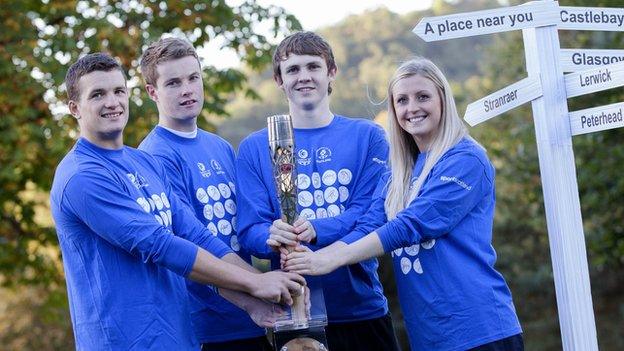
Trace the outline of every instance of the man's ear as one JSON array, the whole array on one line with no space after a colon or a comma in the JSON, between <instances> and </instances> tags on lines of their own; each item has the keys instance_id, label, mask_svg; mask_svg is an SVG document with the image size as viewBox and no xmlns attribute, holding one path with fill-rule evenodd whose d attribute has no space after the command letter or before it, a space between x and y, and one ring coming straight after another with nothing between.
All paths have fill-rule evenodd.
<instances>
[{"instance_id":1,"label":"man's ear","mask_svg":"<svg viewBox=\"0 0 624 351\"><path fill-rule=\"evenodd\" d=\"M283 81L281 78L281 75L274 75L273 78L276 83L280 89L281 87L282 89Z\"/></svg>"},{"instance_id":2,"label":"man's ear","mask_svg":"<svg viewBox=\"0 0 624 351\"><path fill-rule=\"evenodd\" d=\"M68 105L68 107L70 112L74 118L79 119L81 118L79 113L78 106L76 102L72 100L69 100Z\"/></svg>"},{"instance_id":3,"label":"man's ear","mask_svg":"<svg viewBox=\"0 0 624 351\"><path fill-rule=\"evenodd\" d=\"M158 102L158 95L154 86L155 85L150 84L146 84L145 87L149 97L155 102Z\"/></svg>"},{"instance_id":4,"label":"man's ear","mask_svg":"<svg viewBox=\"0 0 624 351\"><path fill-rule=\"evenodd\" d=\"M330 81L334 81L337 73L337 67L334 67L334 68L328 71L328 76L330 80Z\"/></svg>"}]
</instances>

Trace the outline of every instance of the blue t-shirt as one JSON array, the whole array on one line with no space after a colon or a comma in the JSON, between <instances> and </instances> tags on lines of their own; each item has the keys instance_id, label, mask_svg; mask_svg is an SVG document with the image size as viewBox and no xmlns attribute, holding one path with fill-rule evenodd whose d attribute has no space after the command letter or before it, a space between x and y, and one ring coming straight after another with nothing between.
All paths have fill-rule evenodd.
<instances>
[{"instance_id":1,"label":"blue t-shirt","mask_svg":"<svg viewBox=\"0 0 624 351\"><path fill-rule=\"evenodd\" d=\"M347 118L336 115L328 126L320 128L294 130L296 149L295 154L298 177L298 205L299 215L310 220L317 234L317 245L311 245L312 250L326 246L341 238L352 230L358 218L364 214L371 202L372 194L381 174L385 171L388 148L383 129L368 120ZM269 228L273 221L281 217L272 171L267 132L266 128L250 135L241 143L236 163L239 213L239 241L256 256L272 258L273 268L279 268L279 260L265 241L269 238ZM358 321L381 317L388 312L387 302L377 275L378 262L375 258L341 268L321 278L329 323Z\"/></svg>"},{"instance_id":2,"label":"blue t-shirt","mask_svg":"<svg viewBox=\"0 0 624 351\"><path fill-rule=\"evenodd\" d=\"M388 221L384 209L389 174L384 175L375 192L373 203L369 211L358 223L357 229L342 240L350 244L370 232L377 231L386 252L392 252L397 287L412 350L465 350L520 333L521 328L515 312L510 290L501 274L495 270L496 253L492 245L492 230L495 202L494 170L483 149L471 140L465 138L445 153L435 165L422 186L417 197L392 220ZM420 153L412 170L416 178L424 166L426 154Z\"/></svg>"},{"instance_id":3,"label":"blue t-shirt","mask_svg":"<svg viewBox=\"0 0 624 351\"><path fill-rule=\"evenodd\" d=\"M139 149L146 151L162 162L173 189L180 199L193 209L197 218L217 237L225 243L247 262L251 262L250 256L247 252L240 250L236 229L236 216L237 212L235 184L234 153L232 147L223 139L215 135L199 129L195 138L180 137L160 126L151 131L140 145ZM224 299L207 286L187 280L192 318L195 333L201 343L221 342L249 338L264 335L265 331L254 323L246 312Z\"/></svg>"},{"instance_id":4,"label":"blue t-shirt","mask_svg":"<svg viewBox=\"0 0 624 351\"><path fill-rule=\"evenodd\" d=\"M51 193L51 208L63 257L73 329L77 350L196 350L200 347L192 331L186 288L183 278L191 272L197 253L197 244L219 257L232 252L229 248L210 234L173 192L168 184L164 170L158 161L144 152L126 146L117 150L102 149L81 137L57 167Z\"/></svg>"}]
</instances>

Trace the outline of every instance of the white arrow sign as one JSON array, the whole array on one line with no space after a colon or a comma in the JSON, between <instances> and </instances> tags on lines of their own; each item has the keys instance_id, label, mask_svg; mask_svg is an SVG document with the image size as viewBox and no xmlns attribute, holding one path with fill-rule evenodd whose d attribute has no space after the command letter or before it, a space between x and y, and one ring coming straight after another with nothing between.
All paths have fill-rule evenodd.
<instances>
[{"instance_id":1,"label":"white arrow sign","mask_svg":"<svg viewBox=\"0 0 624 351\"><path fill-rule=\"evenodd\" d=\"M582 95L594 92L610 89L624 85L624 62L620 62L613 64L604 66L582 71L568 74L564 76L567 94L568 98Z\"/></svg>"},{"instance_id":2,"label":"white arrow sign","mask_svg":"<svg viewBox=\"0 0 624 351\"><path fill-rule=\"evenodd\" d=\"M563 72L575 72L590 69L598 66L602 66L624 61L624 50L614 50L606 49L602 50L596 49L560 49L560 60Z\"/></svg>"},{"instance_id":3,"label":"white arrow sign","mask_svg":"<svg viewBox=\"0 0 624 351\"><path fill-rule=\"evenodd\" d=\"M624 31L624 9L620 8L603 8L581 7L566 7L562 6L560 9L560 20L559 29L570 30L582 30L605 31Z\"/></svg>"},{"instance_id":4,"label":"white arrow sign","mask_svg":"<svg viewBox=\"0 0 624 351\"><path fill-rule=\"evenodd\" d=\"M553 25L560 23L558 7L556 2L538 1L519 6L507 7L497 9L456 14L446 16L428 17L423 18L412 31L427 42L462 37L517 30L525 28Z\"/></svg>"},{"instance_id":5,"label":"white arrow sign","mask_svg":"<svg viewBox=\"0 0 624 351\"><path fill-rule=\"evenodd\" d=\"M623 117L624 103L618 103L572 112L569 113L570 122L572 135L577 135L622 127L624 127L624 121Z\"/></svg>"},{"instance_id":6,"label":"white arrow sign","mask_svg":"<svg viewBox=\"0 0 624 351\"><path fill-rule=\"evenodd\" d=\"M538 78L526 78L468 105L465 114L464 119L470 126L474 126L485 121L541 96L542 94L541 84Z\"/></svg>"}]
</instances>

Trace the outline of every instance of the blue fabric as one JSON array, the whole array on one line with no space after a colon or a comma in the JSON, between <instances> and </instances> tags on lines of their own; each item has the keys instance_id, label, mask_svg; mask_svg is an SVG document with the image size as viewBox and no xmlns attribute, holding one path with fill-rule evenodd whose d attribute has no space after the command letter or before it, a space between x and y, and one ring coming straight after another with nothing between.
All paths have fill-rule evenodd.
<instances>
[{"instance_id":1,"label":"blue fabric","mask_svg":"<svg viewBox=\"0 0 624 351\"><path fill-rule=\"evenodd\" d=\"M240 249L236 228L236 201L234 160L235 156L232 147L223 139L215 135L199 129L196 138L186 138L176 135L159 126L152 130L138 148L153 155L162 162L174 192L194 211L196 217L217 237L231 248L247 262L251 262L250 254ZM254 323L247 313L224 299L207 286L187 280L192 318L195 334L201 343L213 343L257 337L265 334L265 330Z\"/></svg>"},{"instance_id":2,"label":"blue fabric","mask_svg":"<svg viewBox=\"0 0 624 351\"><path fill-rule=\"evenodd\" d=\"M128 147L117 150L103 149L81 138L57 167L51 193L51 208L62 252L76 346L77 350L197 350L199 345L192 332L186 288L182 277L190 273L197 254L196 243L219 257L231 252L221 241L215 240L172 191L160 163L144 152Z\"/></svg>"},{"instance_id":3,"label":"blue fabric","mask_svg":"<svg viewBox=\"0 0 624 351\"><path fill-rule=\"evenodd\" d=\"M364 214L370 204L372 194L381 174L385 171L388 148L382 128L369 121L335 116L328 126L312 129L294 129L298 178L298 209L301 216L310 220L317 234L317 243L310 248L315 249L328 245L341 238L352 230L358 218ZM272 258L273 268L279 268L277 256L266 243L271 223L281 217L273 176L268 144L267 130L263 129L250 135L241 143L236 163L238 177L239 235L241 244L255 255L265 258ZM377 273L378 261L372 259L337 270L321 278L329 322L349 322L380 317L388 313L387 304Z\"/></svg>"},{"instance_id":4,"label":"blue fabric","mask_svg":"<svg viewBox=\"0 0 624 351\"><path fill-rule=\"evenodd\" d=\"M412 350L464 350L521 333L521 328L516 315L510 291L502 275L495 270L496 253L491 244L495 201L494 170L483 149L469 139L464 139L444 154L434 167L414 200L392 220L387 221L384 209L384 204L389 174L383 176L377 188L374 201L369 211L361 220L356 230L345 238L345 242L350 243L373 231L377 231L386 252L392 252L397 287ZM418 157L412 173L417 176L421 172L427 155L423 152Z\"/></svg>"}]
</instances>

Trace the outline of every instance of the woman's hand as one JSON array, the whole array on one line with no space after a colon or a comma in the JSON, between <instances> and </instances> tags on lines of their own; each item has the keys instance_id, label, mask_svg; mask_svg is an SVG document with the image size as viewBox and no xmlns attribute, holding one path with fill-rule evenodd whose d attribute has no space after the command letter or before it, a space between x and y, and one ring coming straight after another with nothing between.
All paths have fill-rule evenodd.
<instances>
[{"instance_id":1,"label":"woman's hand","mask_svg":"<svg viewBox=\"0 0 624 351\"><path fill-rule=\"evenodd\" d=\"M294 251L286 255L282 253L282 259L284 270L297 273L304 275L323 275L329 273L339 267L339 262L331 255L331 251L321 251L313 252L308 248L304 246L297 246Z\"/></svg>"}]
</instances>

